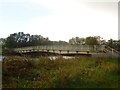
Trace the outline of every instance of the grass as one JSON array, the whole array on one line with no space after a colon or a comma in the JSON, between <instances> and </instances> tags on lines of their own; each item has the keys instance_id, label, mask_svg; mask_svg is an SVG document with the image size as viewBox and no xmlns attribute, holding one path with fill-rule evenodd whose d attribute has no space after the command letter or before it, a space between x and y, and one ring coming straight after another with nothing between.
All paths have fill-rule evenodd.
<instances>
[{"instance_id":1,"label":"grass","mask_svg":"<svg viewBox=\"0 0 120 90\"><path fill-rule=\"evenodd\" d=\"M38 60L33 60L29 58L17 56L13 56L15 57L7 57L2 63L3 68L2 66L3 72L2 70L3 76L2 78L3 82L3 88L118 88L118 79L119 77L118 72L120 72L119 67L118 69L118 64L117 60L108 59L104 58L79 58L67 59L59 58L55 60L51 60L47 58L41 58Z\"/></svg>"}]
</instances>

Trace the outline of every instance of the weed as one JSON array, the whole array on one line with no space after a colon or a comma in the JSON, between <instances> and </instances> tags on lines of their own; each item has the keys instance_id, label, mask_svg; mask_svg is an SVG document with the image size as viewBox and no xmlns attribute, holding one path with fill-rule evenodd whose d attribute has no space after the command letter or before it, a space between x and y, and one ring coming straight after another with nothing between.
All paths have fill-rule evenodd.
<instances>
[{"instance_id":1,"label":"weed","mask_svg":"<svg viewBox=\"0 0 120 90\"><path fill-rule=\"evenodd\" d=\"M73 88L77 87L81 88L85 87L83 88L118 88L118 76L117 72L119 71L118 67L118 63L116 61L105 59L107 58L92 58L88 57L84 58L85 57L79 58L73 58L68 59L58 58L54 60L49 60L51 59L44 57L38 59L40 60L35 60L28 57L25 57L15 56L13 57L7 57L2 63L3 68L2 74L3 72L3 78L2 76L3 82L3 88L9 87L18 88L18 87L21 88L55 88L61 87L62 88L66 87Z\"/></svg>"}]
</instances>

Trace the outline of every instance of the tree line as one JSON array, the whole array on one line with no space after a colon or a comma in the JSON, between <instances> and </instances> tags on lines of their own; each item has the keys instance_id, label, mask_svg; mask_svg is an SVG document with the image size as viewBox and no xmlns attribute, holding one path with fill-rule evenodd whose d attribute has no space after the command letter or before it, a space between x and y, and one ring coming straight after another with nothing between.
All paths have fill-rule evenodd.
<instances>
[{"instance_id":1,"label":"tree line","mask_svg":"<svg viewBox=\"0 0 120 90\"><path fill-rule=\"evenodd\" d=\"M115 49L119 51L120 51L120 40L115 40L111 39L106 42L107 41L103 40L100 36L89 36L85 38L76 37L69 39L69 41L68 42L64 41L52 41L48 39L50 38L46 37L46 38L40 35L34 35L26 34L23 32L17 32L19 33L14 33L9 35L7 38L3 39L1 37L0 42L2 41L3 45L3 47L8 48L16 48L23 47L32 46L47 45L65 45L69 44L74 45L105 45Z\"/></svg>"},{"instance_id":2,"label":"tree line","mask_svg":"<svg viewBox=\"0 0 120 90\"><path fill-rule=\"evenodd\" d=\"M24 34L23 32L19 32L17 33L9 34L11 35L7 37L4 41L4 46L7 48L17 48L22 47L33 46L42 45L46 45L61 44L69 44L67 42L63 41L52 41L48 39L50 38L46 37L46 38L40 35L36 35Z\"/></svg>"},{"instance_id":3,"label":"tree line","mask_svg":"<svg viewBox=\"0 0 120 90\"><path fill-rule=\"evenodd\" d=\"M120 40L116 40L110 39L110 41L109 39L107 43L106 41L106 46L108 46L118 51L120 51Z\"/></svg>"}]
</instances>

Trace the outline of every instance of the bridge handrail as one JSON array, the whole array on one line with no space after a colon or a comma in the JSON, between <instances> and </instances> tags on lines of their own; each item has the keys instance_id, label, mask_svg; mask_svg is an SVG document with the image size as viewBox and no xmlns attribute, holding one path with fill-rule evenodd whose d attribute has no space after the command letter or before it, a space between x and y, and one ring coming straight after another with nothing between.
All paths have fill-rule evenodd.
<instances>
[{"instance_id":1,"label":"bridge handrail","mask_svg":"<svg viewBox=\"0 0 120 90\"><path fill-rule=\"evenodd\" d=\"M92 46L94 45L40 45L38 46L33 46L18 48L14 48L14 51L26 50L30 50L37 49L35 50L40 49L44 49L48 50L46 49L53 50L55 49L56 50L64 50L77 51L94 51L98 50L99 52L99 50L103 51L104 47L105 46L97 45Z\"/></svg>"},{"instance_id":2,"label":"bridge handrail","mask_svg":"<svg viewBox=\"0 0 120 90\"><path fill-rule=\"evenodd\" d=\"M120 52L108 46L106 46L105 49L110 50L112 52L113 51L115 53L120 54Z\"/></svg>"}]
</instances>

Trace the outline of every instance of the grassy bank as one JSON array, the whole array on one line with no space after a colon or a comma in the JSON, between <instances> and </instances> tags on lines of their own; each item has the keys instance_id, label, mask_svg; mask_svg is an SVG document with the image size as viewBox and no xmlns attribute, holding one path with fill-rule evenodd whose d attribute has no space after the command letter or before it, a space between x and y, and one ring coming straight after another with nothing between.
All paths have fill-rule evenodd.
<instances>
[{"instance_id":1,"label":"grassy bank","mask_svg":"<svg viewBox=\"0 0 120 90\"><path fill-rule=\"evenodd\" d=\"M38 60L33 60L30 58L15 56L13 57L8 57L2 62L3 76L2 81L3 79L3 88L9 87L16 88L118 88L118 77L119 79L118 72L120 72L120 71L118 68L118 64L117 60L114 60L102 58L98 57L99 58L83 58L67 59L59 58L55 60L51 60L47 58L41 58Z\"/></svg>"}]
</instances>

